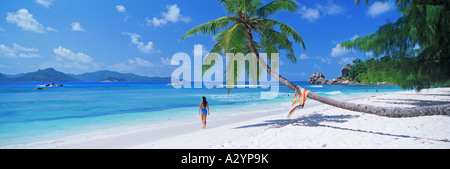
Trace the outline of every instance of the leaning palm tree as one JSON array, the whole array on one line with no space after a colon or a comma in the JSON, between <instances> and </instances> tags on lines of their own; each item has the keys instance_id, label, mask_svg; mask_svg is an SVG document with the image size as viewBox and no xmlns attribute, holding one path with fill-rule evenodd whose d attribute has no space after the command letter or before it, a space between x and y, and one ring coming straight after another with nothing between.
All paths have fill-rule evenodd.
<instances>
[{"instance_id":1,"label":"leaning palm tree","mask_svg":"<svg viewBox=\"0 0 450 169\"><path fill-rule=\"evenodd\" d=\"M299 43L304 50L305 45L301 36L291 27L281 22L267 18L281 11L295 12L298 6L297 2L290 0L276 0L264 5L263 1L241 0L218 0L226 8L228 15L200 25L193 28L183 35L180 40L184 40L186 38L197 34L210 35L215 35L213 39L217 42L211 52L232 53L252 53L260 67L270 75L284 85L293 90L298 86L274 71L270 67L258 53L267 53L267 57L272 53L278 53L281 49L287 52L286 56L290 61L295 63L296 59L292 48L293 42ZM395 108L379 107L368 105L357 104L348 102L339 101L310 92L308 97L317 101L337 107L350 110L390 117L410 117L428 115L435 115L450 114L450 105L421 107L415 108ZM207 69L212 66L203 66L203 72ZM235 64L232 62L226 64Z\"/></svg>"}]
</instances>

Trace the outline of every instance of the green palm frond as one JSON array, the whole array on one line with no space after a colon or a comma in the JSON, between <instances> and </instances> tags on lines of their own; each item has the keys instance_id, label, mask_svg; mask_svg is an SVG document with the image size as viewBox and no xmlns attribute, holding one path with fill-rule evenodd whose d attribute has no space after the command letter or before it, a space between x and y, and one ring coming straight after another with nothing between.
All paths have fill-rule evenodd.
<instances>
[{"instance_id":1,"label":"green palm frond","mask_svg":"<svg viewBox=\"0 0 450 169\"><path fill-rule=\"evenodd\" d=\"M250 0L219 0L220 3L224 4L224 5L227 10L228 14L232 14L236 16L240 16L245 18L247 17L247 13L251 15L249 16L254 16L252 15L256 14L256 8L252 5L258 5L261 3L255 3Z\"/></svg>"},{"instance_id":2,"label":"green palm frond","mask_svg":"<svg viewBox=\"0 0 450 169\"><path fill-rule=\"evenodd\" d=\"M264 52L268 54L269 58L271 55L271 53L279 53L278 49L279 50L285 50L289 53L286 54L286 58L290 60L291 62L296 63L296 58L294 54L294 51L292 47L292 42L285 36L283 34L272 29L268 29L264 31L264 34L261 39L261 44L262 44L264 48Z\"/></svg>"},{"instance_id":3,"label":"green palm frond","mask_svg":"<svg viewBox=\"0 0 450 169\"><path fill-rule=\"evenodd\" d=\"M251 1L252 6L256 9L259 9L264 2L265 1ZM256 11L257 13L257 10Z\"/></svg>"},{"instance_id":4,"label":"green palm frond","mask_svg":"<svg viewBox=\"0 0 450 169\"><path fill-rule=\"evenodd\" d=\"M221 54L226 57L225 53L231 53L235 55L238 53L244 53L242 54L252 53L247 45L235 46L231 46L233 44L230 44L230 49L231 50L226 51L222 46L220 42L218 42L213 48L210 52L211 53L217 53ZM202 74L202 75L211 68L214 64L214 61L213 64L209 65L203 65ZM253 41L253 42L258 50L262 49L264 47L262 47L255 41ZM209 57L209 55L207 55L205 59Z\"/></svg>"},{"instance_id":5,"label":"green palm frond","mask_svg":"<svg viewBox=\"0 0 450 169\"><path fill-rule=\"evenodd\" d=\"M360 0L355 0L355 4L360 4ZM369 0L366 0L366 5L370 4L369 3Z\"/></svg>"},{"instance_id":6,"label":"green palm frond","mask_svg":"<svg viewBox=\"0 0 450 169\"><path fill-rule=\"evenodd\" d=\"M216 43L216 44L210 52L211 53L216 53L223 54L224 52L223 47L219 44L221 43Z\"/></svg>"},{"instance_id":7,"label":"green palm frond","mask_svg":"<svg viewBox=\"0 0 450 169\"><path fill-rule=\"evenodd\" d=\"M273 29L277 26L278 26L282 34L285 36L293 38L293 39L296 43L300 43L302 46L302 48L306 50L305 43L304 45L303 39L293 28L281 22L269 19L263 19L259 21L261 22L262 29Z\"/></svg>"},{"instance_id":8,"label":"green palm frond","mask_svg":"<svg viewBox=\"0 0 450 169\"><path fill-rule=\"evenodd\" d=\"M284 0L277 0L272 2L262 7L257 10L257 15L260 17L265 18L278 12L286 10L294 13L299 5L298 3L294 1Z\"/></svg>"},{"instance_id":9,"label":"green palm frond","mask_svg":"<svg viewBox=\"0 0 450 169\"><path fill-rule=\"evenodd\" d=\"M236 47L244 46L248 44L247 43L245 37L245 25L241 23L237 23L239 24L235 24L228 29L220 33L215 37L215 41L219 43L223 49L223 50L228 51Z\"/></svg>"},{"instance_id":10,"label":"green palm frond","mask_svg":"<svg viewBox=\"0 0 450 169\"><path fill-rule=\"evenodd\" d=\"M396 0L398 5L407 4L416 5L418 1L419 0ZM355 0L355 4L360 4L360 0ZM367 6L368 5L370 0L366 0L365 2ZM378 0L384 2L389 0Z\"/></svg>"},{"instance_id":11,"label":"green palm frond","mask_svg":"<svg viewBox=\"0 0 450 169\"><path fill-rule=\"evenodd\" d=\"M223 4L225 9L226 9L228 14L232 14L233 15L238 16L239 12L238 6L239 8L239 6L236 0L218 0L219 2L219 3Z\"/></svg>"},{"instance_id":12,"label":"green palm frond","mask_svg":"<svg viewBox=\"0 0 450 169\"><path fill-rule=\"evenodd\" d=\"M195 35L199 33L205 35L211 34L213 35L217 33L222 29L226 28L230 22L232 22L237 18L229 16L225 16L209 22L195 27L190 30L181 37L180 40L184 40L187 37Z\"/></svg>"}]
</instances>

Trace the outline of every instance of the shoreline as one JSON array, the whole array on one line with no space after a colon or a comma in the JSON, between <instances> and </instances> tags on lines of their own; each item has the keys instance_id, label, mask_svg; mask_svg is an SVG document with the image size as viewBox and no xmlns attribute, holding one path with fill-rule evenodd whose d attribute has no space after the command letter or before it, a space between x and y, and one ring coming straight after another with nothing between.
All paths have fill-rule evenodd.
<instances>
[{"instance_id":1,"label":"shoreline","mask_svg":"<svg viewBox=\"0 0 450 169\"><path fill-rule=\"evenodd\" d=\"M301 110L303 114L295 113L296 117L288 119L280 115L259 118L247 121L229 124L213 130L206 130L165 139L158 141L136 146L129 148L156 148L203 149L215 148L260 149L301 148L299 149L310 148L318 149L329 148L333 149L350 148L372 148L377 149L382 148L399 148L403 149L420 148L450 149L450 130L448 126L450 122L450 116L443 115L435 116L425 116L409 118L391 118L345 110L326 105L320 105L310 108ZM350 102L371 103L386 106L400 106L398 102L405 101L404 107L416 106L416 95L427 95L421 99L428 104L435 100L438 105L444 101L448 104L450 100L450 88L425 89L423 92L407 91L387 93L381 95L354 99ZM391 98L397 102L382 103L378 101Z\"/></svg>"},{"instance_id":2,"label":"shoreline","mask_svg":"<svg viewBox=\"0 0 450 169\"><path fill-rule=\"evenodd\" d=\"M59 139L51 141L47 141L26 146L26 148L62 149L85 148L89 149L92 148L96 149L97 148L105 149L114 148L128 148L149 142L157 141L185 134L194 133L201 130L202 125L199 117L192 122L188 122L181 120L176 120L164 125L158 126L151 124L144 126L131 127L128 131L123 131L123 129L111 129L114 130L120 130L120 133L108 134L93 139L88 138L91 134L87 134L88 136L80 136L86 139L80 139L76 136L72 137ZM252 120L263 117L269 117L275 115L282 115L287 116L288 107L281 114L280 110L272 110L264 111L260 110L249 113L243 113L227 115L208 116L208 121L207 130L221 127L230 124ZM319 103L311 100L308 106L311 107L318 106ZM223 119L217 119L218 116Z\"/></svg>"},{"instance_id":3,"label":"shoreline","mask_svg":"<svg viewBox=\"0 0 450 169\"><path fill-rule=\"evenodd\" d=\"M36 142L25 145L14 146L12 147L27 148L42 148L61 149L84 148L126 148L151 141L155 141L177 136L183 134L196 132L201 129L201 124L200 117L193 119L195 121L178 120L174 120L165 124L159 122L156 124L141 125L124 128L115 128L107 131L107 134L103 133L95 132L54 139L45 141ZM275 103L271 103L277 105L282 104L282 108L278 108L275 110L255 110L249 113L236 113L208 116L208 122L207 129L211 129L234 123L243 122L260 118L269 117L275 115L280 115L286 118L291 102L289 98L289 102ZM348 95L344 95L344 100L351 100L361 98L368 95L379 95L384 93L357 93L359 94ZM304 109L318 106L322 103L317 102L309 98ZM334 96L337 97L343 97L341 96Z\"/></svg>"},{"instance_id":4,"label":"shoreline","mask_svg":"<svg viewBox=\"0 0 450 169\"><path fill-rule=\"evenodd\" d=\"M223 119L218 119L213 116L208 116L208 125L206 130L201 130L201 124L200 120L192 122L180 124L171 124L158 127L150 126L144 126L139 129L101 137L92 139L66 140L57 140L37 145L31 145L28 148L91 148L179 148L242 148L323 148L312 146L292 146L289 142L284 146L264 145L256 146L247 142L245 135L255 136L255 142L268 139L256 137L268 131L275 131L272 129L284 129L295 128L295 126L316 126L311 129L326 127L328 124L321 124L322 121L328 121L327 118L332 117L329 121L348 121L353 118L368 117L378 119L387 119L391 121L395 119L349 111L333 107L308 99L305 108L295 112L291 118L286 118L288 107L285 107L286 111L274 110L276 111L261 111L233 116ZM414 94L414 91L401 91L399 92L371 93L354 95L345 99L352 102L357 102L366 103L372 99L382 98L386 99L395 95ZM425 117L415 117L418 119L430 119L441 118L450 123L450 116L427 116ZM448 91L449 96L445 95L450 103L450 88L445 88L444 91ZM450 139L450 131L445 131L447 136L440 140ZM336 115L335 111L339 111L345 112L344 115ZM232 143L241 142L234 146L234 144L227 146L226 142ZM337 148L358 148L358 146L354 147L342 147L338 146ZM315 122L311 124L307 121L317 121L321 121L319 123ZM450 148L448 141L444 148ZM362 146L362 148L374 148L371 146ZM358 131L358 129L350 129L347 131ZM203 145L203 141L210 144ZM274 136L264 136L270 138ZM204 141L199 138L207 139ZM338 126L333 129L339 129ZM279 131L283 133L286 131ZM442 148L441 146L436 148Z\"/></svg>"}]
</instances>

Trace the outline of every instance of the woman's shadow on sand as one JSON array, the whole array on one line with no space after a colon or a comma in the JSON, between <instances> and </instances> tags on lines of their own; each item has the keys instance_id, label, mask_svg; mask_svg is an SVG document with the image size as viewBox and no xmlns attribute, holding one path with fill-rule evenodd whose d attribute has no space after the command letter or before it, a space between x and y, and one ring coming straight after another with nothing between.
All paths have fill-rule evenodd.
<instances>
[{"instance_id":1,"label":"woman's shadow on sand","mask_svg":"<svg viewBox=\"0 0 450 169\"><path fill-rule=\"evenodd\" d=\"M263 123L254 124L242 126L233 129L238 129L254 127L262 127L267 126L270 128L280 128L289 125L299 126L316 127L326 127L341 130L356 132L375 134L379 135L406 138L424 139L432 141L450 142L444 139L439 139L425 138L413 136L404 135L379 132L365 130L348 128L330 125L322 124L321 123L325 122L340 123L344 123L349 121L347 120L354 118L358 118L360 115L334 115L312 114L314 115L300 117L295 119L285 119L267 120Z\"/></svg>"}]
</instances>

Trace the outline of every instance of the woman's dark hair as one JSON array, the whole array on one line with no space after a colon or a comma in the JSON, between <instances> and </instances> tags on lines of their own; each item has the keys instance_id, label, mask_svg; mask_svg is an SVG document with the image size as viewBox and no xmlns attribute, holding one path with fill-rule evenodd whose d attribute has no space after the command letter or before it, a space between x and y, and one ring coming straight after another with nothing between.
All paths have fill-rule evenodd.
<instances>
[{"instance_id":1,"label":"woman's dark hair","mask_svg":"<svg viewBox=\"0 0 450 169\"><path fill-rule=\"evenodd\" d=\"M207 102L208 103L205 96L202 97L202 101L203 107L207 108L206 107Z\"/></svg>"}]
</instances>

